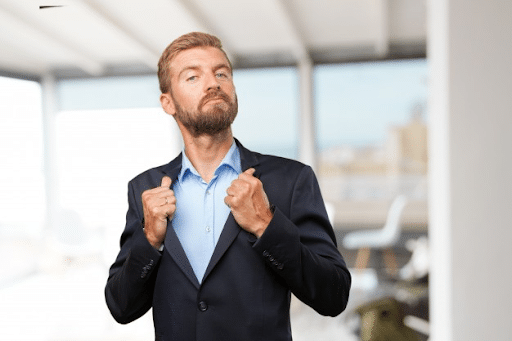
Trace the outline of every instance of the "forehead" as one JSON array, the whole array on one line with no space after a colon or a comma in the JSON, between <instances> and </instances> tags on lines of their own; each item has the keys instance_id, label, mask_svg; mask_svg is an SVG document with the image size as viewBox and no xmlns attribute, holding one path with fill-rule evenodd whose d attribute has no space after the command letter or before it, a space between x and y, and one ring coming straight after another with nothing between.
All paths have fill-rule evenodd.
<instances>
[{"instance_id":1,"label":"forehead","mask_svg":"<svg viewBox=\"0 0 512 341\"><path fill-rule=\"evenodd\" d=\"M217 67L224 64L229 68L229 63L225 55L220 49L213 47L194 47L180 52L172 59L170 66L171 74L174 75L185 69L192 67L202 67L206 68L213 67Z\"/></svg>"}]
</instances>

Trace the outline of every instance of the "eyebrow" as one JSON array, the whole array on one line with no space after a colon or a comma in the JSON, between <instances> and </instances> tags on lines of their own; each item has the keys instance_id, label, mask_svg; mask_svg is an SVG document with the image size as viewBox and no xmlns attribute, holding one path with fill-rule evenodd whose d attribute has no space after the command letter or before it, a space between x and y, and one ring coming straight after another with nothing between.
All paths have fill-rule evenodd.
<instances>
[{"instance_id":1,"label":"eyebrow","mask_svg":"<svg viewBox=\"0 0 512 341\"><path fill-rule=\"evenodd\" d=\"M191 66L187 66L181 70L180 71L178 74L178 78L181 78L182 74L187 71L192 70L198 70L201 68L197 65L189 65Z\"/></svg>"},{"instance_id":2,"label":"eyebrow","mask_svg":"<svg viewBox=\"0 0 512 341\"><path fill-rule=\"evenodd\" d=\"M180 78L184 72L191 70L198 70L202 68L198 65L189 65L182 69L178 74L178 78ZM229 65L225 63L219 63L213 67L213 70L216 71L220 69L224 68L228 69L232 74L232 71Z\"/></svg>"},{"instance_id":3,"label":"eyebrow","mask_svg":"<svg viewBox=\"0 0 512 341\"><path fill-rule=\"evenodd\" d=\"M230 72L232 71L230 66L228 64L224 63L221 63L217 64L214 68L214 70L219 70L217 69L225 68L229 70Z\"/></svg>"}]
</instances>

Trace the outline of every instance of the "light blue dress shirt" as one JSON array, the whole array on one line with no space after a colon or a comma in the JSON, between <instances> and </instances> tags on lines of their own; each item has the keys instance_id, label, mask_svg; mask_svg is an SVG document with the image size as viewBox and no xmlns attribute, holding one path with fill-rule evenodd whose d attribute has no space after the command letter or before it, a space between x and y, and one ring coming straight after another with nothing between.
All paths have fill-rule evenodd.
<instances>
[{"instance_id":1,"label":"light blue dress shirt","mask_svg":"<svg viewBox=\"0 0 512 341\"><path fill-rule=\"evenodd\" d=\"M186 155L182 152L182 169L173 188L176 199L176 210L172 221L173 227L196 275L200 284L230 211L224 201L227 189L241 172L241 166L239 150L234 141L232 146L216 170L211 181L207 183L203 180Z\"/></svg>"}]
</instances>

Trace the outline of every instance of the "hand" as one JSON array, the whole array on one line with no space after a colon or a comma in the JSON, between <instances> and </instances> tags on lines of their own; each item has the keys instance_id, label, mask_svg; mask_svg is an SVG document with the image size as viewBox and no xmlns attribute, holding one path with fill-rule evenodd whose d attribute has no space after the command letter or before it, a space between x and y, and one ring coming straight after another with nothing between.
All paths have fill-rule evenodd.
<instances>
[{"instance_id":1,"label":"hand","mask_svg":"<svg viewBox=\"0 0 512 341\"><path fill-rule=\"evenodd\" d=\"M225 197L224 202L230 207L236 221L243 229L259 238L267 228L273 216L270 207L269 201L267 196L263 189L263 186L260 180L253 176L255 169L251 168L239 175L238 179L234 180L226 191L228 195Z\"/></svg>"},{"instance_id":2,"label":"hand","mask_svg":"<svg viewBox=\"0 0 512 341\"><path fill-rule=\"evenodd\" d=\"M161 182L161 186L142 192L142 200L145 224L144 231L147 239L154 248L159 249L161 246L165 238L167 226L167 219L171 220L174 214L176 207L176 199L173 192L170 188L172 181L168 176L163 176Z\"/></svg>"}]
</instances>

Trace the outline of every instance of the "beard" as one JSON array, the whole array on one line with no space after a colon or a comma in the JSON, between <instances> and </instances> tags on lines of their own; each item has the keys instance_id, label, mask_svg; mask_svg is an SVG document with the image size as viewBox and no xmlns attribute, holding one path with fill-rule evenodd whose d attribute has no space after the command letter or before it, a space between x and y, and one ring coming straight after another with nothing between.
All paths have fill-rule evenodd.
<instances>
[{"instance_id":1,"label":"beard","mask_svg":"<svg viewBox=\"0 0 512 341\"><path fill-rule=\"evenodd\" d=\"M175 117L195 138L203 135L214 136L227 130L231 125L236 117L238 110L238 105L236 93L234 93L233 100L224 92L220 90L213 90L201 99L196 112L192 112L184 110L173 97L171 91L171 96L175 104L176 113ZM209 100L218 98L222 99L222 102L212 105L210 109L206 110L203 108Z\"/></svg>"}]
</instances>

